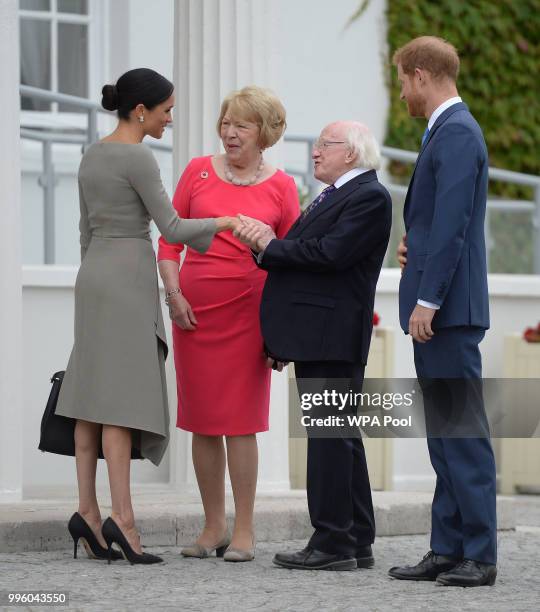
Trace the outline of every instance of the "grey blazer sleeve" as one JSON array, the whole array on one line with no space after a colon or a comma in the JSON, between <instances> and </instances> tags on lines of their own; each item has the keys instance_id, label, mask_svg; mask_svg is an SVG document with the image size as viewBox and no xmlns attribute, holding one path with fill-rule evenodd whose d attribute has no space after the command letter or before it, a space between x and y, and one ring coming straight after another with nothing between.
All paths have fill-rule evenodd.
<instances>
[{"instance_id":1,"label":"grey blazer sleeve","mask_svg":"<svg viewBox=\"0 0 540 612\"><path fill-rule=\"evenodd\" d=\"M150 149L145 144L134 148L134 153L129 157L127 170L130 183L140 197L149 214L155 222L160 232L169 243L183 243L200 252L205 252L209 247L216 232L216 222L213 218L201 219L183 219L179 217L170 200L162 183L158 165Z\"/></svg>"},{"instance_id":2,"label":"grey blazer sleeve","mask_svg":"<svg viewBox=\"0 0 540 612\"><path fill-rule=\"evenodd\" d=\"M79 182L79 195L80 217L79 225L80 237L81 263L84 258L91 239L91 235L88 218L88 213L81 183Z\"/></svg>"}]
</instances>

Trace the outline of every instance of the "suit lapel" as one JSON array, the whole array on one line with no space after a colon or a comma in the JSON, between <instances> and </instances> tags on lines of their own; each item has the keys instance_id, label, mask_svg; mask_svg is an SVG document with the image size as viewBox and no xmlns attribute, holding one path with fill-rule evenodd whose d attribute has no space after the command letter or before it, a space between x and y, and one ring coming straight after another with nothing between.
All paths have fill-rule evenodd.
<instances>
[{"instance_id":1,"label":"suit lapel","mask_svg":"<svg viewBox=\"0 0 540 612\"><path fill-rule=\"evenodd\" d=\"M377 173L373 170L369 170L352 179L330 194L311 212L302 220L302 216L298 218L287 235L287 237L292 237L292 234L300 233L314 221L318 216L322 214L331 207L334 206L358 188L360 184L372 181L377 179Z\"/></svg>"},{"instance_id":2,"label":"suit lapel","mask_svg":"<svg viewBox=\"0 0 540 612\"><path fill-rule=\"evenodd\" d=\"M416 160L414 169L410 179L408 188L404 204L404 215L407 208L409 201L411 189L418 164L420 159L428 144L433 137L437 129L453 114L458 111L465 110L469 111L466 104L462 102L454 104L444 111L437 119L431 129L427 138L421 148Z\"/></svg>"}]
</instances>

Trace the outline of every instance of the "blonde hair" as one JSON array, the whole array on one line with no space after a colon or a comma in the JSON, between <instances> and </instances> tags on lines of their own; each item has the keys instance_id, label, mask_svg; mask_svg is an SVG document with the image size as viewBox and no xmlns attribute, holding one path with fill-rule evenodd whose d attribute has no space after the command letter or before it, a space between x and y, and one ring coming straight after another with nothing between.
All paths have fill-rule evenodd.
<instances>
[{"instance_id":1,"label":"blonde hair","mask_svg":"<svg viewBox=\"0 0 540 612\"><path fill-rule=\"evenodd\" d=\"M217 131L219 136L221 132L221 124L226 113L229 112L232 117L256 123L260 130L258 143L261 149L265 149L274 145L282 136L286 127L286 111L280 100L268 89L252 85L231 93L223 100L219 117L217 123Z\"/></svg>"},{"instance_id":2,"label":"blonde hair","mask_svg":"<svg viewBox=\"0 0 540 612\"><path fill-rule=\"evenodd\" d=\"M393 61L394 65L400 64L404 73L408 75L413 75L416 68L423 69L431 73L435 79L448 78L456 82L459 71L460 63L458 54L454 46L445 40L441 38L433 36L422 36L414 39L394 52Z\"/></svg>"}]
</instances>

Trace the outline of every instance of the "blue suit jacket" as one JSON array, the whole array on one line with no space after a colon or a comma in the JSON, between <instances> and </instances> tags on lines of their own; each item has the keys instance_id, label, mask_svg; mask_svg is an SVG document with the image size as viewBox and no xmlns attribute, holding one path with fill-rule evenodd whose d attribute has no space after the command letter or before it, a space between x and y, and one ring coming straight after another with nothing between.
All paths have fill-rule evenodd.
<instances>
[{"instance_id":1,"label":"blue suit jacket","mask_svg":"<svg viewBox=\"0 0 540 612\"><path fill-rule=\"evenodd\" d=\"M433 329L457 326L475 326L487 329L489 325L489 312L486 255L484 231L488 178L488 154L481 129L464 103L456 103L442 113L433 126L419 154L404 204L404 216L407 239L407 263L402 274L399 291L400 323L403 330L408 331L409 319L418 299L441 305L432 323Z\"/></svg>"}]
</instances>

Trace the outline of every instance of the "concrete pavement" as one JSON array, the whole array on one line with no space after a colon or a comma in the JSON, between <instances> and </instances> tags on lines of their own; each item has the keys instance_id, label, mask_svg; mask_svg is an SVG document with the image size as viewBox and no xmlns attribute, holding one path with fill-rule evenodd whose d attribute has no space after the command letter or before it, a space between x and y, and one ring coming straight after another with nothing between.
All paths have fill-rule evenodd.
<instances>
[{"instance_id":1,"label":"concrete pavement","mask_svg":"<svg viewBox=\"0 0 540 612\"><path fill-rule=\"evenodd\" d=\"M394 581L387 576L387 569L394 564L417 562L429 547L429 494L378 493L374 495L379 532L374 548L376 564L373 569L348 572L318 572L286 570L272 565L272 557L278 551L300 549L310 532L303 493L261 497L257 506L257 531L259 540L255 561L241 564L227 563L214 557L204 560L181 558L179 544L192 540L201 522L199 502L164 491L139 491L134 497L146 547L165 558L163 564L148 567L132 566L122 560L109 565L102 561L89 560L80 546L78 560L72 559L72 547L66 535L66 518L73 509L73 500L33 500L14 506L0 505L0 590L68 592L70 606L53 608L90 612L157 611L166 610L234 612L243 611L373 612L395 610L414 612L435 609L439 612L479 610L523 612L537 610L540 591L538 552L540 545L540 495L499 499L500 519L513 529L499 532L499 574L496 586L471 589L440 587L434 584ZM0 603L0 610L48 610L37 606L9 607ZM39 544L41 550L17 550L18 534L27 548ZM381 536L381 530L418 534ZM55 532L39 539L39 529L46 528ZM7 533L8 524L14 525L12 534ZM3 552L7 543L13 552Z\"/></svg>"},{"instance_id":2,"label":"concrete pavement","mask_svg":"<svg viewBox=\"0 0 540 612\"><path fill-rule=\"evenodd\" d=\"M305 545L305 540L258 544L255 562L239 564L228 563L214 558L203 560L181 558L178 546L154 547L151 551L162 555L166 563L154 566L131 566L122 560L108 566L106 562L89 560L83 556L76 560L71 559L71 548L60 551L0 554L0 589L68 591L70 602L68 609L89 612L128 612L178 610L194 612L283 611L366 612L402 610L408 612L435 610L442 612L450 611L489 610L495 612L531 612L538 609L540 582L537 559L540 545L540 528L533 531L500 532L499 537L499 576L495 586L470 589L440 587L432 583L401 582L390 579L386 572L391 565L416 561L427 551L429 544L426 535L385 537L378 538L374 549L376 564L373 569L348 572L324 572L287 570L273 566L271 560L276 551L297 549ZM5 608L1 610L18 610L22 608Z\"/></svg>"}]
</instances>

